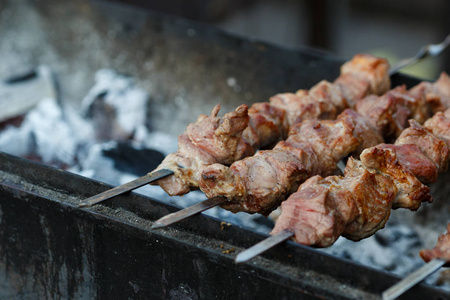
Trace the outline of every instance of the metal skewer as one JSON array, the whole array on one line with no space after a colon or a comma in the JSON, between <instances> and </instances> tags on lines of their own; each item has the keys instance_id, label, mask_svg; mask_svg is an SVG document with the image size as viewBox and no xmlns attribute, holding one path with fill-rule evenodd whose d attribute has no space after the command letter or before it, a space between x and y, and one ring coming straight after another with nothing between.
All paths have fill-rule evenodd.
<instances>
[{"instance_id":1,"label":"metal skewer","mask_svg":"<svg viewBox=\"0 0 450 300\"><path fill-rule=\"evenodd\" d=\"M285 229L276 234L273 235L243 251L238 254L235 259L235 263L238 264L246 262L277 245L289 239L294 236L294 232L290 230Z\"/></svg>"},{"instance_id":2,"label":"metal skewer","mask_svg":"<svg viewBox=\"0 0 450 300\"><path fill-rule=\"evenodd\" d=\"M152 182L173 174L173 171L164 169L151 173L124 184L111 189L104 192L91 197L83 201L79 205L79 207L87 207L109 199L119 195L125 193L143 186Z\"/></svg>"},{"instance_id":3,"label":"metal skewer","mask_svg":"<svg viewBox=\"0 0 450 300\"><path fill-rule=\"evenodd\" d=\"M382 293L382 300L392 300L403 294L405 292L418 283L435 272L444 265L447 261L440 259L434 259L429 262L417 270L412 273L408 276Z\"/></svg>"},{"instance_id":4,"label":"metal skewer","mask_svg":"<svg viewBox=\"0 0 450 300\"><path fill-rule=\"evenodd\" d=\"M444 41L438 44L431 44L424 46L417 52L415 56L408 58L402 59L389 70L389 75L392 75L396 73L401 69L412 64L417 62L422 59L426 57L439 55L450 43L450 33L444 40Z\"/></svg>"}]
</instances>

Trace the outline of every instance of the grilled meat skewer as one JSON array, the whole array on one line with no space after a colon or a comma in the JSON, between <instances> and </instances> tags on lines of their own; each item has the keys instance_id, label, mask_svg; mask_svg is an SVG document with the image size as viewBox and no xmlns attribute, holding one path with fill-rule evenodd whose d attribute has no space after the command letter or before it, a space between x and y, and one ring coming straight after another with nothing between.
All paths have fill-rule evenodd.
<instances>
[{"instance_id":1,"label":"grilled meat skewer","mask_svg":"<svg viewBox=\"0 0 450 300\"><path fill-rule=\"evenodd\" d=\"M292 193L296 191L299 185L312 175L319 174L329 175L336 171L338 162L342 159L358 149L362 144L364 148L375 145L383 141L382 137L366 118L353 111L348 109L338 116L337 120L307 120L292 128L288 139L280 142L271 150L260 151L253 156L236 162L230 167L220 164L215 164L204 168L200 182L201 189L208 197L223 196L229 199L222 207L235 212L242 211L267 215Z\"/></svg>"},{"instance_id":2,"label":"grilled meat skewer","mask_svg":"<svg viewBox=\"0 0 450 300\"><path fill-rule=\"evenodd\" d=\"M245 105L241 105L233 112L227 114L220 119L217 115L220 109L220 104L214 107L210 116L201 115L195 123L189 125L184 133L179 136L179 148L177 152L167 156L160 166L151 173L147 175L114 189L89 198L79 203L80 207L90 206L139 187L146 183L159 184L169 195L182 195L198 188L198 181L203 167L213 163L220 163L229 164L236 160L253 154L257 149L269 147L278 141L285 138L290 125L305 119L318 117L325 118L331 118L348 106L348 102L358 99L368 93L380 93L389 87L390 79L386 71L388 64L386 60L363 54L359 54L341 67L341 76L332 84L326 81L321 81L309 91L301 90L295 94L289 93L275 95L269 102L255 103L250 109Z\"/></svg>"}]
</instances>

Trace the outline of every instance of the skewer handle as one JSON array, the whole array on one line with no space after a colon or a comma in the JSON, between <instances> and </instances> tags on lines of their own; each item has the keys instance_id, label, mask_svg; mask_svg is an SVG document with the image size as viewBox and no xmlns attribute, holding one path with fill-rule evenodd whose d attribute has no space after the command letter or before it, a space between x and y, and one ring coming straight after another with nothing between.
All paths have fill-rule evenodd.
<instances>
[{"instance_id":1,"label":"skewer handle","mask_svg":"<svg viewBox=\"0 0 450 300\"><path fill-rule=\"evenodd\" d=\"M79 205L79 207L87 207L109 199L124 193L135 189L143 186L152 182L173 174L173 171L164 169L151 173L124 184L111 189L91 197L83 201Z\"/></svg>"},{"instance_id":2,"label":"skewer handle","mask_svg":"<svg viewBox=\"0 0 450 300\"><path fill-rule=\"evenodd\" d=\"M389 75L392 75L396 73L401 69L418 61L426 57L431 56L436 56L440 54L450 43L450 35L448 35L443 42L442 42L438 44L430 44L423 47L417 52L415 56L401 60L389 70Z\"/></svg>"},{"instance_id":3,"label":"skewer handle","mask_svg":"<svg viewBox=\"0 0 450 300\"><path fill-rule=\"evenodd\" d=\"M238 254L235 259L235 263L238 264L246 262L266 251L275 246L285 241L294 236L294 232L289 230L285 229L276 234L271 236L264 240L245 250Z\"/></svg>"},{"instance_id":4,"label":"skewer handle","mask_svg":"<svg viewBox=\"0 0 450 300\"><path fill-rule=\"evenodd\" d=\"M435 272L445 264L447 261L439 259L434 259L417 270L412 273L408 276L382 293L382 300L392 300L398 297L415 285L421 281Z\"/></svg>"}]
</instances>

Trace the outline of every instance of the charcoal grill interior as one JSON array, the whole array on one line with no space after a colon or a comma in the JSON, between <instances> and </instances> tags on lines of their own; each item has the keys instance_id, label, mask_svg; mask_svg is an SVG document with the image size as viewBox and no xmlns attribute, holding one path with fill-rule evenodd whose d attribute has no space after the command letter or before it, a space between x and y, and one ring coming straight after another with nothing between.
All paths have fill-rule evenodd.
<instances>
[{"instance_id":1,"label":"charcoal grill interior","mask_svg":"<svg viewBox=\"0 0 450 300\"><path fill-rule=\"evenodd\" d=\"M78 209L77 203L110 187L105 184L13 156L1 153L0 158L0 280L0 295L5 298L20 297L104 298L209 299L220 297L243 299L256 298L285 298L378 299L381 292L399 280L398 276L289 242L275 248L250 263L238 266L233 263L235 254L267 236L239 226L224 226L220 220L200 215L163 230L149 230L153 221L177 209L151 197L127 194L90 209ZM150 93L147 121L148 129L177 135L201 113L207 114L215 104L221 103L223 112L230 111L240 104L263 101L279 92L308 88L323 79L332 80L339 74L339 68L344 60L322 50L310 49L287 49L266 43L233 36L209 26L133 6L106 1L75 1L68 3L53 1L6 2L0 22L0 36L9 43L0 43L0 77L22 74L40 65L48 65L57 77L59 98L66 105L77 107L93 83L95 72L102 68L109 68L136 78L138 85ZM392 220L427 229L420 232L430 247L450 215L450 206L444 202L450 193L448 172L432 187L435 203L422 208L414 215L410 212L394 212ZM404 299L446 299L448 292L422 283L404 295ZM392 85L405 84L410 87L419 82L416 78L395 74Z\"/></svg>"}]
</instances>

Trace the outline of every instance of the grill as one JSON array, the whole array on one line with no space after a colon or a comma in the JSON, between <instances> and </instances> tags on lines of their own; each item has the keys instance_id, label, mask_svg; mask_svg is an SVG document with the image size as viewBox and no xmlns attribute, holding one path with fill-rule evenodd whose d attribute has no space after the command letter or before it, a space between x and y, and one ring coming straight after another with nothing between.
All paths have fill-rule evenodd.
<instances>
[{"instance_id":1,"label":"grill","mask_svg":"<svg viewBox=\"0 0 450 300\"><path fill-rule=\"evenodd\" d=\"M1 210L0 275L0 296L8 297L117 298L192 299L234 298L241 299L257 298L306 299L324 298L339 299L378 299L381 292L400 279L395 275L290 242L280 245L247 264L235 265L233 261L236 253L264 239L266 235L238 226L225 226L220 220L200 215L165 229L150 230L153 221L178 209L152 198L134 194L123 195L90 209L76 208L80 201L111 187L105 184L0 152L0 206ZM18 27L0 33L10 39L12 47L3 49L6 54L1 59L0 75L8 74L13 69L24 69L42 63L49 65L56 71L60 80L60 98L65 99L81 99L85 94L95 71L105 66L136 77L139 84L151 92L147 126L153 130L179 135L198 113L207 113L214 104L221 102L223 111L229 111L240 104L261 101L278 92L308 88L323 79L334 80L343 61L328 53L313 49L292 50L229 35L219 30L171 16L112 3L80 0L68 5L53 1L26 6L11 3L4 9L9 14L32 17L35 27ZM434 214L444 221L449 209L444 200L449 193L447 172L433 188L436 203L419 211L418 220L427 220ZM404 295L404 299L445 299L449 293L421 283ZM45 28L42 38L48 43L43 46L37 40L15 41L12 36L32 35ZM418 83L417 79L396 74L392 79L392 85L404 84L411 86ZM396 217L401 219L409 213L403 212ZM9 25L18 25L19 21L10 20Z\"/></svg>"},{"instance_id":2,"label":"grill","mask_svg":"<svg viewBox=\"0 0 450 300\"><path fill-rule=\"evenodd\" d=\"M363 266L322 253L310 248L288 243L275 248L248 264L240 266L234 265L233 256L222 251L234 249L238 251L250 246L262 239L263 235L236 226L222 227L220 221L201 215L167 229L156 231L148 230L154 220L176 209L153 199L134 194L120 196L105 205L88 210L77 209L77 203L90 195L105 191L109 186L85 178L2 153L0 163L2 221L1 226L1 271L3 297L37 295L41 297L60 296L66 298L96 297L108 299L136 297L162 299L204 299L234 297L238 299L265 297L286 298L378 299L380 292L399 279L390 274ZM404 295L409 299L444 299L446 294L436 289L420 284Z\"/></svg>"}]
</instances>

